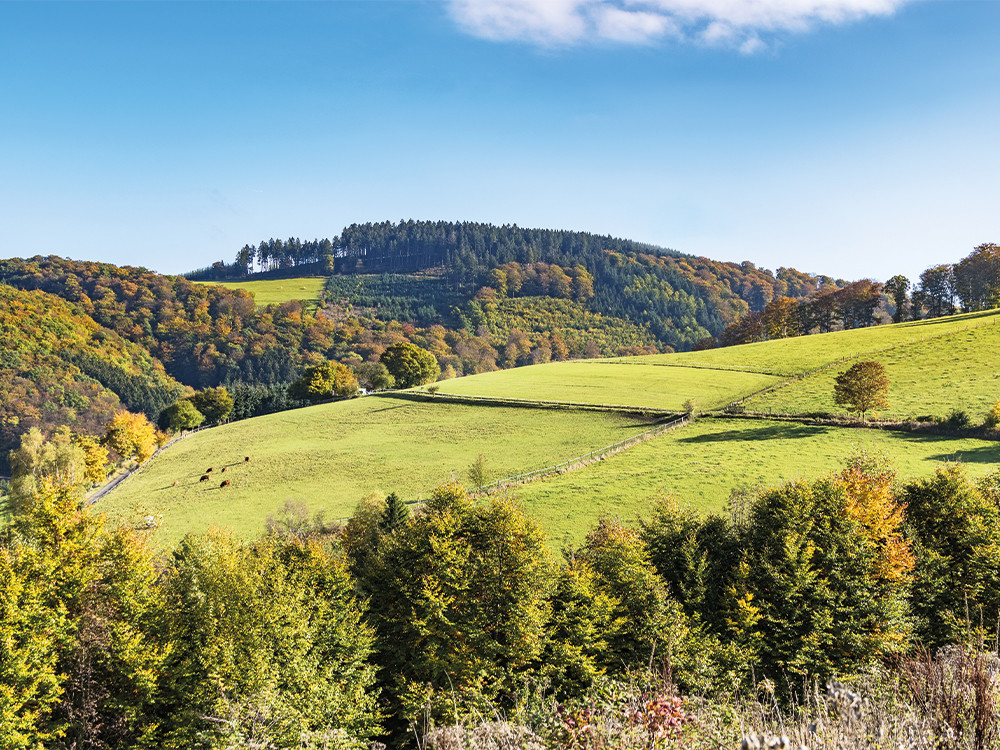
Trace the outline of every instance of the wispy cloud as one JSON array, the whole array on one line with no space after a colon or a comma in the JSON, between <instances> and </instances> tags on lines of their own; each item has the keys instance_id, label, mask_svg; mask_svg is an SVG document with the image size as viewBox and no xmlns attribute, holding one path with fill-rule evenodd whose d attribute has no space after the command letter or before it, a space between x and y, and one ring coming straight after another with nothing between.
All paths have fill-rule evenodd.
<instances>
[{"instance_id":1,"label":"wispy cloud","mask_svg":"<svg viewBox=\"0 0 1000 750\"><path fill-rule=\"evenodd\" d=\"M545 46L562 46L601 41L646 45L668 37L712 45L724 45L750 54L766 46L768 37L781 33L807 31L819 24L839 24L877 15L889 15L911 0L447 0L452 17L469 33L486 39L526 41Z\"/></svg>"}]
</instances>

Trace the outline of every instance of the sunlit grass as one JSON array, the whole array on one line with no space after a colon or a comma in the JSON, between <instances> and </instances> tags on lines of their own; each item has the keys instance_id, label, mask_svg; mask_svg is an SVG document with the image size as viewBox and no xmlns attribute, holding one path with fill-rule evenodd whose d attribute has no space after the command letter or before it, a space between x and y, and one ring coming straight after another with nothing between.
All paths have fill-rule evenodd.
<instances>
[{"instance_id":1,"label":"sunlit grass","mask_svg":"<svg viewBox=\"0 0 1000 750\"><path fill-rule=\"evenodd\" d=\"M612 363L600 360L571 360L493 372L436 383L440 392L452 394L643 407L670 410L681 410L689 399L695 401L700 408L715 408L741 396L780 382L780 378L766 375L718 370Z\"/></svg>"},{"instance_id":2,"label":"sunlit grass","mask_svg":"<svg viewBox=\"0 0 1000 750\"><path fill-rule=\"evenodd\" d=\"M878 351L884 349L985 325L993 325L1000 321L1000 310L985 311L941 318L804 336L703 351L629 358L620 360L681 365L702 365L716 367L731 367L783 375L794 375L809 372L832 362Z\"/></svg>"},{"instance_id":3,"label":"sunlit grass","mask_svg":"<svg viewBox=\"0 0 1000 750\"><path fill-rule=\"evenodd\" d=\"M266 520L288 500L301 501L313 512L323 510L330 519L349 516L360 499L372 493L382 496L395 491L405 502L425 498L431 489L454 479L467 484L467 470L482 452L490 478L498 478L555 464L629 437L648 428L645 422L624 415L568 410L546 410L415 402L384 397L369 397L257 417L197 433L175 443L97 505L112 515L134 518L163 514L162 544L171 544L188 531L201 531L213 525L226 526L247 537L261 533ZM198 481L208 467L214 468L209 481ZM232 481L229 487L219 488L223 479Z\"/></svg>"},{"instance_id":4,"label":"sunlit grass","mask_svg":"<svg viewBox=\"0 0 1000 750\"><path fill-rule=\"evenodd\" d=\"M992 325L903 347L870 357L884 365L890 382L889 407L881 412L882 416L900 418L915 416L947 417L952 410L966 410L973 424L981 423L985 414L1000 397L1000 326ZM776 412L814 412L825 411L846 414L844 407L833 405L834 379L850 365L846 363L841 367L831 368L759 397L747 401L746 408L756 410L770 409Z\"/></svg>"},{"instance_id":5,"label":"sunlit grass","mask_svg":"<svg viewBox=\"0 0 1000 750\"><path fill-rule=\"evenodd\" d=\"M318 305L320 293L324 288L326 281L326 277L300 277L296 278L260 280L211 282L195 282L205 284L217 284L232 289L243 289L252 293L258 305L278 304L284 302L295 300L299 300L303 302L306 309L315 310Z\"/></svg>"},{"instance_id":6,"label":"sunlit grass","mask_svg":"<svg viewBox=\"0 0 1000 750\"><path fill-rule=\"evenodd\" d=\"M1000 442L864 429L853 429L764 420L726 419L704 419L583 468L516 488L514 494L548 531L553 546L579 542L602 514L617 516L628 522L648 513L649 507L658 497L671 496L703 513L722 511L733 488L759 484L770 486L792 479L815 477L838 468L846 457L863 448L877 448L889 454L902 478L929 475L940 462L959 460L966 464L971 475L978 476L997 468L1000 457Z\"/></svg>"}]
</instances>

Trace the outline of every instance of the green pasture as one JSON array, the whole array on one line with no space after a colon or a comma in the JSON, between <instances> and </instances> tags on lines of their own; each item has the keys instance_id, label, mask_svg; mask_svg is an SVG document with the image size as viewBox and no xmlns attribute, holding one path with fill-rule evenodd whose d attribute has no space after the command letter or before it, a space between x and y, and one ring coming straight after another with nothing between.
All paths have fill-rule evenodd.
<instances>
[{"instance_id":1,"label":"green pasture","mask_svg":"<svg viewBox=\"0 0 1000 750\"><path fill-rule=\"evenodd\" d=\"M942 462L961 460L973 477L1000 468L1000 443L996 442L864 429L849 429L765 420L702 419L586 467L514 488L513 493L549 533L551 545L578 544L601 515L617 516L628 523L646 514L656 498L671 496L703 513L723 510L732 489L760 484L770 486L789 480L815 477L840 468L844 459L860 449L876 448L889 454L902 479L928 475Z\"/></svg>"},{"instance_id":2,"label":"green pasture","mask_svg":"<svg viewBox=\"0 0 1000 750\"><path fill-rule=\"evenodd\" d=\"M703 351L613 359L609 362L631 361L677 365L730 368L788 376L809 372L832 362L949 334L981 326L992 326L1000 321L1000 309L991 311L951 316L941 318L804 336Z\"/></svg>"},{"instance_id":3,"label":"green pasture","mask_svg":"<svg viewBox=\"0 0 1000 750\"><path fill-rule=\"evenodd\" d=\"M699 408L716 408L742 396L781 382L781 378L767 375L719 370L626 363L609 363L597 360L570 360L473 375L437 383L440 392L448 394L613 405L622 405L669 410L681 410L688 399L695 400Z\"/></svg>"},{"instance_id":4,"label":"green pasture","mask_svg":"<svg viewBox=\"0 0 1000 750\"><path fill-rule=\"evenodd\" d=\"M885 366L890 381L889 408L880 413L886 417L902 418L927 415L945 417L954 409L966 410L973 424L980 424L985 414L1000 397L1000 327L991 325L894 349L871 357ZM851 364L845 362L842 366L828 369L746 402L747 409L792 413L824 411L846 414L845 408L833 404L833 390L836 376Z\"/></svg>"},{"instance_id":5,"label":"green pasture","mask_svg":"<svg viewBox=\"0 0 1000 750\"><path fill-rule=\"evenodd\" d=\"M318 305L320 293L324 288L326 283L326 277L300 277L296 278L251 281L194 282L204 284L215 284L234 289L242 289L252 293L258 305L277 304L294 300L301 300L309 310L315 310Z\"/></svg>"},{"instance_id":6,"label":"green pasture","mask_svg":"<svg viewBox=\"0 0 1000 750\"><path fill-rule=\"evenodd\" d=\"M432 488L454 479L466 484L467 470L481 452L492 479L548 466L616 442L649 428L644 422L624 415L589 411L511 408L416 402L373 396L262 416L195 433L168 448L96 505L111 515L133 519L162 515L161 544L170 545L186 533L216 525L229 527L244 537L262 533L266 520L288 500L305 503L311 513L323 510L329 519L349 516L362 496L395 492L406 502L424 498ZM209 481L198 481L208 467L214 468ZM223 479L232 481L229 487L219 488Z\"/></svg>"}]
</instances>

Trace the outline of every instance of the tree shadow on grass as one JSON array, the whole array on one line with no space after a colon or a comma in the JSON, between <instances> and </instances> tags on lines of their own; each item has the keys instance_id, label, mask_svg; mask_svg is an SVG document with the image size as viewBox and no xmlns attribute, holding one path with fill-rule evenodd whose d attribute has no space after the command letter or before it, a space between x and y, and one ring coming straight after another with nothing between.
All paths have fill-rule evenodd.
<instances>
[{"instance_id":1,"label":"tree shadow on grass","mask_svg":"<svg viewBox=\"0 0 1000 750\"><path fill-rule=\"evenodd\" d=\"M1000 444L994 444L966 450L959 450L953 453L944 453L928 456L928 460L940 462L953 462L979 464L996 464L1000 469Z\"/></svg>"},{"instance_id":2,"label":"tree shadow on grass","mask_svg":"<svg viewBox=\"0 0 1000 750\"><path fill-rule=\"evenodd\" d=\"M742 430L727 430L699 435L679 438L678 442L695 444L738 441L743 442L750 442L776 440L793 440L820 436L828 434L835 428L819 425L806 425L794 423L773 423L766 426L755 426Z\"/></svg>"}]
</instances>

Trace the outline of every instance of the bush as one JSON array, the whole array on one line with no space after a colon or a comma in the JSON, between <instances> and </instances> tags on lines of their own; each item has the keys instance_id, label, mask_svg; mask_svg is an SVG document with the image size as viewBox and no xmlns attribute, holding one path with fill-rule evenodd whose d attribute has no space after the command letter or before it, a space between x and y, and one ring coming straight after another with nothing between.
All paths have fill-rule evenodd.
<instances>
[{"instance_id":1,"label":"bush","mask_svg":"<svg viewBox=\"0 0 1000 750\"><path fill-rule=\"evenodd\" d=\"M997 400L992 407L987 413L984 420L983 426L990 429L995 429L1000 426L1000 400Z\"/></svg>"},{"instance_id":2,"label":"bush","mask_svg":"<svg viewBox=\"0 0 1000 750\"><path fill-rule=\"evenodd\" d=\"M964 429L970 426L971 421L968 414L965 410L957 409L953 409L944 423L948 427L954 429Z\"/></svg>"}]
</instances>

